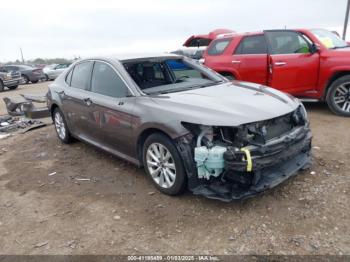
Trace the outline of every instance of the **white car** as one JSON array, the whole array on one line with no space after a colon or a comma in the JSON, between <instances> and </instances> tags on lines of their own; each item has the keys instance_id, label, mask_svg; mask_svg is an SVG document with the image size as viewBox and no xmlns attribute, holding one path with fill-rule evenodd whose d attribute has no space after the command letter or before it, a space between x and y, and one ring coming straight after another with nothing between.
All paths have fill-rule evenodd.
<instances>
[{"instance_id":1,"label":"white car","mask_svg":"<svg viewBox=\"0 0 350 262\"><path fill-rule=\"evenodd\" d=\"M68 68L70 64L54 64L52 65L46 66L43 70L44 73L47 81L49 80L53 80L57 78L64 70Z\"/></svg>"}]
</instances>

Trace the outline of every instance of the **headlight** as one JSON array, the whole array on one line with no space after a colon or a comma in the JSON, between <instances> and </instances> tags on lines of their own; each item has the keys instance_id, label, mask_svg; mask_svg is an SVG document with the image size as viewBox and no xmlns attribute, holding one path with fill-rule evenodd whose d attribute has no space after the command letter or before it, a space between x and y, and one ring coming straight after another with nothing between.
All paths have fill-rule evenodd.
<instances>
[{"instance_id":1,"label":"headlight","mask_svg":"<svg viewBox=\"0 0 350 262\"><path fill-rule=\"evenodd\" d=\"M303 104L300 102L300 107L299 111L300 109L300 113L303 117L306 123L307 121L308 123L308 117L307 112Z\"/></svg>"},{"instance_id":2,"label":"headlight","mask_svg":"<svg viewBox=\"0 0 350 262\"><path fill-rule=\"evenodd\" d=\"M5 76L6 81L7 80L11 79L11 73L7 73Z\"/></svg>"}]
</instances>

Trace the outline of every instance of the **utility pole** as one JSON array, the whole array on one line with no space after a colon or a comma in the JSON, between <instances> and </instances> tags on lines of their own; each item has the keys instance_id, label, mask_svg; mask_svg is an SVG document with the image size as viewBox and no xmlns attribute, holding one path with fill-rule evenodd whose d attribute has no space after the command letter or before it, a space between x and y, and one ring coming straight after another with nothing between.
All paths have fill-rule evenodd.
<instances>
[{"instance_id":1,"label":"utility pole","mask_svg":"<svg viewBox=\"0 0 350 262\"><path fill-rule=\"evenodd\" d=\"M346 13L345 18L343 32L343 38L345 41L347 28L349 15L350 5L350 0L348 0L347 3Z\"/></svg>"},{"instance_id":2,"label":"utility pole","mask_svg":"<svg viewBox=\"0 0 350 262\"><path fill-rule=\"evenodd\" d=\"M20 46L21 58L22 58L22 62L24 65L24 59L22 49Z\"/></svg>"}]
</instances>

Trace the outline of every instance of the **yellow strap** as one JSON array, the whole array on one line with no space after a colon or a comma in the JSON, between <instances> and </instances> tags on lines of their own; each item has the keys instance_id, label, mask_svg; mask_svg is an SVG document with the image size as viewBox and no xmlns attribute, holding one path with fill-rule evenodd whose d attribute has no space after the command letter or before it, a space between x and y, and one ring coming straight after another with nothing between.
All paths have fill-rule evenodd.
<instances>
[{"instance_id":1,"label":"yellow strap","mask_svg":"<svg viewBox=\"0 0 350 262\"><path fill-rule=\"evenodd\" d=\"M246 156L247 166L247 172L251 172L252 170L252 160L251 155L249 149L245 148L241 148L241 152L242 151L244 152Z\"/></svg>"}]
</instances>

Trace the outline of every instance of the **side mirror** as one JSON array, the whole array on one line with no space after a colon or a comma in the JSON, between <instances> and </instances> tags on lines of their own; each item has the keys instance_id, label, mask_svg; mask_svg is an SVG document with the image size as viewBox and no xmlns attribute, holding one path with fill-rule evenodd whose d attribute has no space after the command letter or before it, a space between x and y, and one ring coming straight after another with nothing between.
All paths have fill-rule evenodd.
<instances>
[{"instance_id":1,"label":"side mirror","mask_svg":"<svg viewBox=\"0 0 350 262\"><path fill-rule=\"evenodd\" d=\"M317 44L313 43L310 48L310 52L313 54L319 51L320 50L320 46Z\"/></svg>"}]
</instances>

